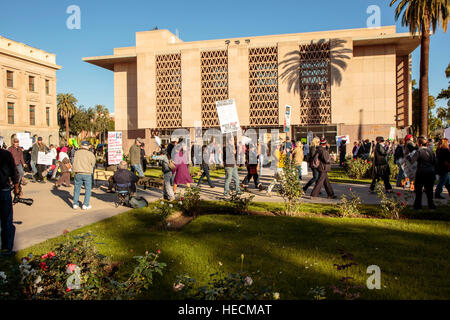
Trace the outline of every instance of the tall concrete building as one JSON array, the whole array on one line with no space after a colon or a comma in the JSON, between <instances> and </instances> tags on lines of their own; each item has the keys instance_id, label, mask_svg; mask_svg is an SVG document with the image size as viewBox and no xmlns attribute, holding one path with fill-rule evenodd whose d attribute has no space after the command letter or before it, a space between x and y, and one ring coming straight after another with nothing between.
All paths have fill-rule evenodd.
<instances>
[{"instance_id":1,"label":"tall concrete building","mask_svg":"<svg viewBox=\"0 0 450 320\"><path fill-rule=\"evenodd\" d=\"M398 34L394 25L377 29L357 29L236 38L202 41L184 42L167 30L136 32L136 47L114 48L114 55L84 58L86 62L114 71L114 89L116 129L122 131L127 148L134 138L141 137L154 146L151 142L155 135L166 139L175 128L188 128L194 135L195 122L201 121L203 128L219 127L215 101L235 98L241 128L283 128L286 104L291 106L290 131L286 134L295 139L305 138L310 131L320 136L325 135L333 147L336 135L349 135L351 140L363 138L373 139L379 135L388 136L391 127L406 128L411 124L411 54L421 41L408 33Z\"/></svg>"},{"instance_id":2,"label":"tall concrete building","mask_svg":"<svg viewBox=\"0 0 450 320\"><path fill-rule=\"evenodd\" d=\"M0 136L3 136L7 145L11 145L11 138L18 132L29 132L31 136L42 136L45 144L59 144L59 129L57 121L56 84L56 71L62 68L55 63L55 55L0 36L0 102L1 106L0 113Z\"/></svg>"}]
</instances>

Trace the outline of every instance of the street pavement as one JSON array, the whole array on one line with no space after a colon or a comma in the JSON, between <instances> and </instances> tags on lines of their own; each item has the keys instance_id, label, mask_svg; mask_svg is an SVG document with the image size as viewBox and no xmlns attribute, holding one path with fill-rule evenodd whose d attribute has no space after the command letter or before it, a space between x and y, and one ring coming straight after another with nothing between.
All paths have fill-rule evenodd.
<instances>
[{"instance_id":1,"label":"street pavement","mask_svg":"<svg viewBox=\"0 0 450 320\"><path fill-rule=\"evenodd\" d=\"M80 208L76 210L72 209L73 191L73 186L54 189L54 183L49 181L43 184L30 182L23 188L23 198L34 198L33 206L29 206L19 203L14 206L14 220L16 228L16 234L14 250L20 250L62 234L66 230L70 231L116 215L130 209L125 207L115 207L114 202L116 195L112 193L106 193L106 181L97 181L97 188L93 189L90 202L92 209L85 211ZM379 203L377 196L368 192L368 185L352 184L341 184L333 183L332 186L338 199L327 199L325 190L323 188L321 198L311 199L309 195L313 189L311 187L302 199L303 202L309 202L329 204L338 204L342 194L347 194L350 186L354 192L360 196L363 204L375 204ZM201 188L202 199L211 200L220 200L223 196L224 178L213 180L215 188L210 188L204 179ZM271 197L267 197L265 191L260 191L254 187L253 180L249 185L248 192L255 195L253 201L282 202L283 200L273 192ZM149 202L163 198L161 189L146 189L138 188L137 196L142 196ZM264 186L268 185L272 179L269 171L260 179ZM303 184L311 178L310 171L307 176L303 176ZM246 171L240 171L241 182L245 175ZM84 189L81 190L80 203L84 198ZM178 190L182 191L182 186ZM424 203L426 199L424 194Z\"/></svg>"}]
</instances>

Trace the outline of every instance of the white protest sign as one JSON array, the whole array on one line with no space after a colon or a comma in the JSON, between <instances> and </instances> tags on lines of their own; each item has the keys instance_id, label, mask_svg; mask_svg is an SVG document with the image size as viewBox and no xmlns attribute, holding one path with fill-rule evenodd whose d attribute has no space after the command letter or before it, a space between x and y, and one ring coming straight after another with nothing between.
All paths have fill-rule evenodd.
<instances>
[{"instance_id":1,"label":"white protest sign","mask_svg":"<svg viewBox=\"0 0 450 320\"><path fill-rule=\"evenodd\" d=\"M122 132L108 132L108 164L110 165L114 165L118 164L122 161L123 157L122 140Z\"/></svg>"},{"instance_id":2,"label":"white protest sign","mask_svg":"<svg viewBox=\"0 0 450 320\"><path fill-rule=\"evenodd\" d=\"M24 133L16 133L16 136L19 141L19 146L24 148L24 150L27 150L31 148L32 146L32 140L30 136L30 133L26 132Z\"/></svg>"},{"instance_id":3,"label":"white protest sign","mask_svg":"<svg viewBox=\"0 0 450 320\"><path fill-rule=\"evenodd\" d=\"M155 141L158 146L161 147L161 139L157 136L155 136Z\"/></svg>"},{"instance_id":4,"label":"white protest sign","mask_svg":"<svg viewBox=\"0 0 450 320\"><path fill-rule=\"evenodd\" d=\"M291 112L291 106L287 105L285 107L286 111L285 111L284 128L284 132L289 132L290 130Z\"/></svg>"},{"instance_id":5,"label":"white protest sign","mask_svg":"<svg viewBox=\"0 0 450 320\"><path fill-rule=\"evenodd\" d=\"M43 152L38 152L37 164L41 165L45 165L50 166L52 165L53 155L51 152L47 153Z\"/></svg>"},{"instance_id":6,"label":"white protest sign","mask_svg":"<svg viewBox=\"0 0 450 320\"><path fill-rule=\"evenodd\" d=\"M228 100L216 101L216 106L219 120L222 134L225 134L240 131L240 126L234 98Z\"/></svg>"},{"instance_id":7,"label":"white protest sign","mask_svg":"<svg viewBox=\"0 0 450 320\"><path fill-rule=\"evenodd\" d=\"M394 140L395 138L396 128L394 127L390 127L389 140Z\"/></svg>"}]
</instances>

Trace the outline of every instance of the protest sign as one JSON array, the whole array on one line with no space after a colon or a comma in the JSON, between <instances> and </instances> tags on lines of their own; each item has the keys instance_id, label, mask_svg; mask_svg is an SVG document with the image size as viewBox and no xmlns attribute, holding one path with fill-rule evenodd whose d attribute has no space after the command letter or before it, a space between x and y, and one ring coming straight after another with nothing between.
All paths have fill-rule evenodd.
<instances>
[{"instance_id":1,"label":"protest sign","mask_svg":"<svg viewBox=\"0 0 450 320\"><path fill-rule=\"evenodd\" d=\"M114 165L118 164L122 161L123 157L122 138L122 132L108 132L108 165Z\"/></svg>"},{"instance_id":2,"label":"protest sign","mask_svg":"<svg viewBox=\"0 0 450 320\"><path fill-rule=\"evenodd\" d=\"M284 127L284 132L289 132L290 130L291 111L291 106L287 105L284 107L286 108L285 112Z\"/></svg>"},{"instance_id":3,"label":"protest sign","mask_svg":"<svg viewBox=\"0 0 450 320\"><path fill-rule=\"evenodd\" d=\"M225 134L240 131L240 126L234 98L228 100L216 101L216 106L219 120L222 134Z\"/></svg>"},{"instance_id":4,"label":"protest sign","mask_svg":"<svg viewBox=\"0 0 450 320\"><path fill-rule=\"evenodd\" d=\"M32 146L32 140L29 132L24 132L26 133L17 133L16 136L18 140L19 138L19 146L24 148L24 150L27 150L31 148Z\"/></svg>"},{"instance_id":5,"label":"protest sign","mask_svg":"<svg viewBox=\"0 0 450 320\"><path fill-rule=\"evenodd\" d=\"M45 165L50 166L52 165L53 155L51 152L46 153L44 152L38 152L37 164L40 165Z\"/></svg>"}]
</instances>

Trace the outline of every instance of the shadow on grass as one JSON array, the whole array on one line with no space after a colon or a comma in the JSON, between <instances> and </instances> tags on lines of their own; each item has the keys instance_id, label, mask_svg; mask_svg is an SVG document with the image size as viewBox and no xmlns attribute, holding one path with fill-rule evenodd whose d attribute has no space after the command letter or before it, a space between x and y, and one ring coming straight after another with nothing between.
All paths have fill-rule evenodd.
<instances>
[{"instance_id":1,"label":"shadow on grass","mask_svg":"<svg viewBox=\"0 0 450 320\"><path fill-rule=\"evenodd\" d=\"M340 262L337 250L343 249L354 254L358 266L352 274L360 285L364 285L367 278L366 269L368 265L378 265L382 271L383 290L361 290L363 299L443 299L450 295L449 271L450 247L449 225L445 222L377 220L371 219L272 217L224 215L219 213L226 207L212 203L208 210L216 209L216 214L200 216L181 230L168 232L149 230L159 221L149 208L129 211L73 232L78 234L90 231L98 236L100 242L105 244L98 247L102 253L125 263L123 273L133 269L133 256L148 251L162 250L160 260L168 264L163 277L156 276L154 286L142 297L150 299L175 299L180 298L172 289L176 276L186 273L195 278L203 285L209 280L208 275L216 271L235 272L240 271L241 253L245 256L243 269L250 273L257 287L265 279L281 294L281 299L309 299L308 291L318 286L327 288L328 298L338 298L330 293L329 286L337 283L342 275L334 269L333 264ZM60 237L30 248L33 252L44 253L56 242L65 239Z\"/></svg>"}]
</instances>

